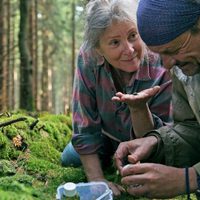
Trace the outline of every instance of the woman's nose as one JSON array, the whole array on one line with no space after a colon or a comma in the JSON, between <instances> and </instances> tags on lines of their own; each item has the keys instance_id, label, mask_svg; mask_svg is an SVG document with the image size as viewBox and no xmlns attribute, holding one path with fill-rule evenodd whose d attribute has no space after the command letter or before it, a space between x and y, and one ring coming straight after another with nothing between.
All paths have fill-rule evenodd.
<instances>
[{"instance_id":1,"label":"woman's nose","mask_svg":"<svg viewBox=\"0 0 200 200\"><path fill-rule=\"evenodd\" d=\"M176 61L172 56L162 55L161 56L163 63L163 64L166 69L171 69L176 63Z\"/></svg>"},{"instance_id":2,"label":"woman's nose","mask_svg":"<svg viewBox=\"0 0 200 200\"><path fill-rule=\"evenodd\" d=\"M134 45L130 42L126 42L124 45L124 52L127 54L132 54L134 51Z\"/></svg>"}]
</instances>

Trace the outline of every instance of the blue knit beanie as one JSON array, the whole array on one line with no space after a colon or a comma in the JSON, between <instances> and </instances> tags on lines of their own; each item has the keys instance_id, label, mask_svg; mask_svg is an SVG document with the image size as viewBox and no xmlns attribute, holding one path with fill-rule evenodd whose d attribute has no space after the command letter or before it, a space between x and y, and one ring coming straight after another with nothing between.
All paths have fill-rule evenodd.
<instances>
[{"instance_id":1,"label":"blue knit beanie","mask_svg":"<svg viewBox=\"0 0 200 200\"><path fill-rule=\"evenodd\" d=\"M147 45L151 46L155 46L165 44L171 41L180 35L194 26L200 16L200 3L195 2L195 0L140 0L137 12L137 17L138 29L142 39Z\"/></svg>"}]
</instances>

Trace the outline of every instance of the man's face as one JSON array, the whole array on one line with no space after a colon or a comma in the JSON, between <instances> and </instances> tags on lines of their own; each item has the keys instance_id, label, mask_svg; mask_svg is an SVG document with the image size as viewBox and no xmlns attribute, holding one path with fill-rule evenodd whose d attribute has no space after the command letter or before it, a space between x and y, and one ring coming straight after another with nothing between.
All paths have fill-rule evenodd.
<instances>
[{"instance_id":1,"label":"man's face","mask_svg":"<svg viewBox=\"0 0 200 200\"><path fill-rule=\"evenodd\" d=\"M160 54L162 58L164 66L166 69L170 69L175 65L179 67L185 75L192 76L200 72L200 33L193 34L189 31L187 31L172 41L166 44L158 46L149 46L149 49Z\"/></svg>"}]
</instances>

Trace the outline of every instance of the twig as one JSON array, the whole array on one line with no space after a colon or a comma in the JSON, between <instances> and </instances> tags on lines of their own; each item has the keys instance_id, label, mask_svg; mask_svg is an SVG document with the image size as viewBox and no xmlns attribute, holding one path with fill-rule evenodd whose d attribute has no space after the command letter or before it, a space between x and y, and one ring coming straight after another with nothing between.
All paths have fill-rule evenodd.
<instances>
[{"instance_id":1,"label":"twig","mask_svg":"<svg viewBox=\"0 0 200 200\"><path fill-rule=\"evenodd\" d=\"M34 130L33 129L39 121L37 118L36 121L35 121L29 126L30 128L30 130Z\"/></svg>"},{"instance_id":2,"label":"twig","mask_svg":"<svg viewBox=\"0 0 200 200\"><path fill-rule=\"evenodd\" d=\"M23 117L19 117L21 118L14 119L6 122L0 123L0 127L2 127L7 126L20 121L24 121L28 118Z\"/></svg>"}]
</instances>

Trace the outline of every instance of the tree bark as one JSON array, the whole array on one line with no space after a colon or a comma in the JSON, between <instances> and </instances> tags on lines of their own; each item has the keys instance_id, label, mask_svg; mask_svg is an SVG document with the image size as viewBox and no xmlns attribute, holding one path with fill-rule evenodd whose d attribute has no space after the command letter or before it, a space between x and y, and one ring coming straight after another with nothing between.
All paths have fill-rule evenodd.
<instances>
[{"instance_id":1,"label":"tree bark","mask_svg":"<svg viewBox=\"0 0 200 200\"><path fill-rule=\"evenodd\" d=\"M3 99L3 93L2 95L3 91L3 0L0 0L0 112L4 111L3 110L3 101L2 103Z\"/></svg>"},{"instance_id":2,"label":"tree bark","mask_svg":"<svg viewBox=\"0 0 200 200\"><path fill-rule=\"evenodd\" d=\"M32 83L32 68L28 47L28 19L29 5L30 1L28 1L20 0L20 22L19 41L20 61L21 62L20 71L20 108L25 110L32 111L33 109L33 102Z\"/></svg>"},{"instance_id":3,"label":"tree bark","mask_svg":"<svg viewBox=\"0 0 200 200\"><path fill-rule=\"evenodd\" d=\"M7 78L7 69L8 71L7 62L7 40L6 33L7 29L6 24L7 11L6 7L6 0L1 0L0 3L0 111L6 111L7 109L7 105L8 99L7 92L6 88L8 83Z\"/></svg>"}]
</instances>

